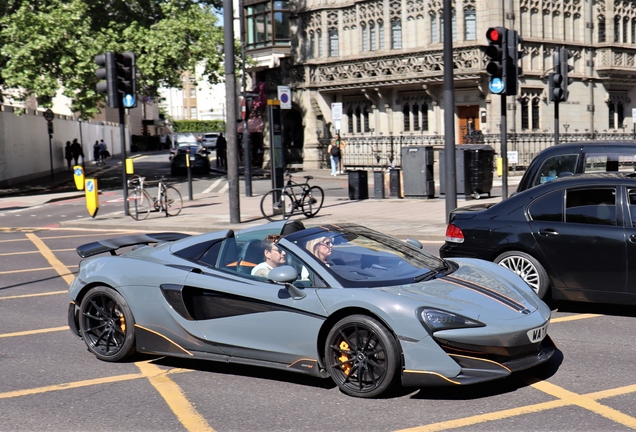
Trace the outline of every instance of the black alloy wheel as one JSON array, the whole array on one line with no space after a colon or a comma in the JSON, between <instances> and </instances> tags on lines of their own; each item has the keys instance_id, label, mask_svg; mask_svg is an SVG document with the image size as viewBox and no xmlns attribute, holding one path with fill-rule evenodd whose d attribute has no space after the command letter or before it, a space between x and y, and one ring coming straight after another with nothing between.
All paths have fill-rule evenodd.
<instances>
[{"instance_id":1,"label":"black alloy wheel","mask_svg":"<svg viewBox=\"0 0 636 432\"><path fill-rule=\"evenodd\" d=\"M79 321L81 334L89 350L100 360L114 362L121 360L135 353L135 339L134 320L131 310L122 296L112 288L103 286L98 286L89 290L81 303Z\"/></svg>"},{"instance_id":2,"label":"black alloy wheel","mask_svg":"<svg viewBox=\"0 0 636 432\"><path fill-rule=\"evenodd\" d=\"M352 315L341 320L332 328L327 337L325 348L326 364L327 370L334 381L344 393L352 396L369 398L377 396L386 391L393 385L398 373L400 363L397 343L394 337L385 326L373 318L363 315Z\"/></svg>"}]
</instances>

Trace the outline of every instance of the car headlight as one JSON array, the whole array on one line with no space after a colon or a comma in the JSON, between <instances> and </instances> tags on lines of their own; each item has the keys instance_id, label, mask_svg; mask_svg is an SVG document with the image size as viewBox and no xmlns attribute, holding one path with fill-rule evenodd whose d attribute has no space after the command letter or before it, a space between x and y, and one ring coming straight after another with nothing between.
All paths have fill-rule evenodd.
<instances>
[{"instance_id":1,"label":"car headlight","mask_svg":"<svg viewBox=\"0 0 636 432\"><path fill-rule=\"evenodd\" d=\"M430 308L421 308L418 312L419 317L423 324L432 332L443 330L455 329L459 328L482 327L486 325L475 320L465 317L461 315L442 310Z\"/></svg>"}]
</instances>

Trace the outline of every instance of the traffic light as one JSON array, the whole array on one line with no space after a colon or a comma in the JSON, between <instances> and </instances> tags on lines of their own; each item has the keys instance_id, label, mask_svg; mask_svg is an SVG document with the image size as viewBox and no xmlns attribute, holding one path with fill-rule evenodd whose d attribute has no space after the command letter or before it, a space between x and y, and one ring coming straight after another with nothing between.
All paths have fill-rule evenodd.
<instances>
[{"instance_id":1,"label":"traffic light","mask_svg":"<svg viewBox=\"0 0 636 432\"><path fill-rule=\"evenodd\" d=\"M560 50L558 48L553 54L553 68L554 72L549 74L549 101L560 102L566 100L562 97L564 96L562 85L563 79L561 64Z\"/></svg>"},{"instance_id":2,"label":"traffic light","mask_svg":"<svg viewBox=\"0 0 636 432\"><path fill-rule=\"evenodd\" d=\"M124 107L129 108L133 108L137 106L136 91L136 64L135 54L131 52L116 54L118 90L122 95L122 99Z\"/></svg>"},{"instance_id":3,"label":"traffic light","mask_svg":"<svg viewBox=\"0 0 636 432\"><path fill-rule=\"evenodd\" d=\"M507 29L503 27L493 27L488 29L486 34L489 44L485 53L490 59L486 67L487 72L491 75L489 83L489 88L492 93L506 95L507 93L506 85L507 65Z\"/></svg>"},{"instance_id":4,"label":"traffic light","mask_svg":"<svg viewBox=\"0 0 636 432\"><path fill-rule=\"evenodd\" d=\"M562 81L561 86L563 94L563 101L568 101L569 93L568 86L573 83L573 79L568 77L569 72L573 71L574 67L568 64L568 60L573 57L573 53L569 50L563 47L559 49L560 66L561 68Z\"/></svg>"},{"instance_id":5,"label":"traffic light","mask_svg":"<svg viewBox=\"0 0 636 432\"><path fill-rule=\"evenodd\" d=\"M507 30L507 51L508 56L507 61L507 69L505 89L507 95L516 95L518 92L518 83L519 75L523 72L519 64L519 59L522 57L523 53L518 47L523 41L516 30Z\"/></svg>"},{"instance_id":6,"label":"traffic light","mask_svg":"<svg viewBox=\"0 0 636 432\"><path fill-rule=\"evenodd\" d=\"M102 67L96 70L96 77L98 80L96 87L97 93L105 93L107 97L106 100L108 106L112 108L119 108L119 101L118 92L116 54L112 52L94 56L94 63Z\"/></svg>"}]
</instances>

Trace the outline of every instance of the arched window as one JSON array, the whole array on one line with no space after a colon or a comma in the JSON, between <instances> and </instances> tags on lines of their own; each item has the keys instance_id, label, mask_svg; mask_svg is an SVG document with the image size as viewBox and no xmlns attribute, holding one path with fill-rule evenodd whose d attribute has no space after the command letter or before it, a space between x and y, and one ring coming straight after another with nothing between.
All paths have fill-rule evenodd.
<instances>
[{"instance_id":1,"label":"arched window","mask_svg":"<svg viewBox=\"0 0 636 432\"><path fill-rule=\"evenodd\" d=\"M614 42L620 42L620 32L621 20L620 16L615 16L614 19Z\"/></svg>"},{"instance_id":2,"label":"arched window","mask_svg":"<svg viewBox=\"0 0 636 432\"><path fill-rule=\"evenodd\" d=\"M377 35L375 23L372 21L370 22L369 23L369 32L370 46L370 50L373 51L377 50Z\"/></svg>"},{"instance_id":3,"label":"arched window","mask_svg":"<svg viewBox=\"0 0 636 432\"><path fill-rule=\"evenodd\" d=\"M378 35L379 47L380 51L385 49L384 36L384 24L382 20L379 20L377 24L378 24Z\"/></svg>"},{"instance_id":4,"label":"arched window","mask_svg":"<svg viewBox=\"0 0 636 432\"><path fill-rule=\"evenodd\" d=\"M353 133L353 124L354 120L353 113L353 109L350 107L347 111L348 129L348 133Z\"/></svg>"},{"instance_id":5,"label":"arched window","mask_svg":"<svg viewBox=\"0 0 636 432\"><path fill-rule=\"evenodd\" d=\"M315 52L315 45L316 41L315 38L315 34L312 30L309 34L309 39L307 48L307 57L311 59L314 58Z\"/></svg>"},{"instance_id":6,"label":"arched window","mask_svg":"<svg viewBox=\"0 0 636 432\"><path fill-rule=\"evenodd\" d=\"M431 43L438 43L438 36L437 19L437 15L433 13L431 15L430 13L431 27Z\"/></svg>"},{"instance_id":7,"label":"arched window","mask_svg":"<svg viewBox=\"0 0 636 432\"><path fill-rule=\"evenodd\" d=\"M532 130L536 130L540 129L540 99L536 97L532 99Z\"/></svg>"},{"instance_id":8,"label":"arched window","mask_svg":"<svg viewBox=\"0 0 636 432\"><path fill-rule=\"evenodd\" d=\"M363 114L362 112L363 118L363 128L362 132L368 132L370 131L369 122L369 112L367 107L365 106L363 109Z\"/></svg>"},{"instance_id":9,"label":"arched window","mask_svg":"<svg viewBox=\"0 0 636 432\"><path fill-rule=\"evenodd\" d=\"M457 40L457 30L456 15L454 10L453 9L451 18L452 36L452 40L455 41ZM444 22L443 15L440 15L440 19L441 35L441 42L443 42L444 38Z\"/></svg>"},{"instance_id":10,"label":"arched window","mask_svg":"<svg viewBox=\"0 0 636 432\"><path fill-rule=\"evenodd\" d=\"M364 52L368 51L369 47L368 42L368 32L367 27L365 23L361 23L360 25L361 31L361 41L362 51Z\"/></svg>"},{"instance_id":11,"label":"arched window","mask_svg":"<svg viewBox=\"0 0 636 432\"><path fill-rule=\"evenodd\" d=\"M477 40L476 29L476 12L473 6L465 9L464 13L465 33L465 40Z\"/></svg>"},{"instance_id":12,"label":"arched window","mask_svg":"<svg viewBox=\"0 0 636 432\"><path fill-rule=\"evenodd\" d=\"M402 49L402 28L400 19L395 19L391 21L391 49Z\"/></svg>"},{"instance_id":13,"label":"arched window","mask_svg":"<svg viewBox=\"0 0 636 432\"><path fill-rule=\"evenodd\" d=\"M333 28L329 29L329 57L338 57L339 55L339 40L338 31L336 28Z\"/></svg>"},{"instance_id":14,"label":"arched window","mask_svg":"<svg viewBox=\"0 0 636 432\"><path fill-rule=\"evenodd\" d=\"M362 131L362 126L361 128L362 123L361 112L360 107L357 107L355 113L356 111L356 131L357 133L361 133Z\"/></svg>"},{"instance_id":15,"label":"arched window","mask_svg":"<svg viewBox=\"0 0 636 432\"><path fill-rule=\"evenodd\" d=\"M403 105L403 115L404 131L410 131L410 109L408 104Z\"/></svg>"},{"instance_id":16,"label":"arched window","mask_svg":"<svg viewBox=\"0 0 636 432\"><path fill-rule=\"evenodd\" d=\"M413 131L418 131L420 130L419 111L419 105L415 102L412 107L413 125Z\"/></svg>"},{"instance_id":17,"label":"arched window","mask_svg":"<svg viewBox=\"0 0 636 432\"><path fill-rule=\"evenodd\" d=\"M632 44L636 44L636 18L633 18L631 21L631 42Z\"/></svg>"},{"instance_id":18,"label":"arched window","mask_svg":"<svg viewBox=\"0 0 636 432\"><path fill-rule=\"evenodd\" d=\"M622 30L623 36L623 43L628 43L629 22L630 21L628 17L624 17L623 22L623 32Z\"/></svg>"},{"instance_id":19,"label":"arched window","mask_svg":"<svg viewBox=\"0 0 636 432\"><path fill-rule=\"evenodd\" d=\"M606 26L605 17L603 16L599 16L598 19L598 43L602 43L606 42Z\"/></svg>"},{"instance_id":20,"label":"arched window","mask_svg":"<svg viewBox=\"0 0 636 432\"><path fill-rule=\"evenodd\" d=\"M323 56L323 47L322 32L319 30L316 31L317 45L317 55L319 58Z\"/></svg>"}]
</instances>

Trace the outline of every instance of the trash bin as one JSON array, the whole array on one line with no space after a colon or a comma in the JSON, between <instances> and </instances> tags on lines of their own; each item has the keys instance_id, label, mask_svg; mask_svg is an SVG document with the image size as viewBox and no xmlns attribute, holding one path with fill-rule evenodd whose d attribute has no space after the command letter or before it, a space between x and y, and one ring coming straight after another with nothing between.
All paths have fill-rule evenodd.
<instances>
[{"instance_id":1,"label":"trash bin","mask_svg":"<svg viewBox=\"0 0 636 432\"><path fill-rule=\"evenodd\" d=\"M383 171L374 171L374 199L382 199L386 198L385 191L385 180L384 182L385 172Z\"/></svg>"},{"instance_id":2,"label":"trash bin","mask_svg":"<svg viewBox=\"0 0 636 432\"><path fill-rule=\"evenodd\" d=\"M466 200L472 198L478 199L483 195L487 195L490 197L493 181L494 149L488 145L459 145L455 147L456 171L456 186L458 195L465 195ZM440 173L440 194L445 194L446 187L445 160L445 151L441 149L439 153Z\"/></svg>"},{"instance_id":3,"label":"trash bin","mask_svg":"<svg viewBox=\"0 0 636 432\"><path fill-rule=\"evenodd\" d=\"M434 154L432 146L403 146L401 152L403 176L403 191L405 197L422 198L433 198L435 194L435 183L433 175Z\"/></svg>"},{"instance_id":4,"label":"trash bin","mask_svg":"<svg viewBox=\"0 0 636 432\"><path fill-rule=\"evenodd\" d=\"M348 184L349 200L359 200L368 199L368 185L367 170L355 170L353 171L348 171Z\"/></svg>"}]
</instances>

